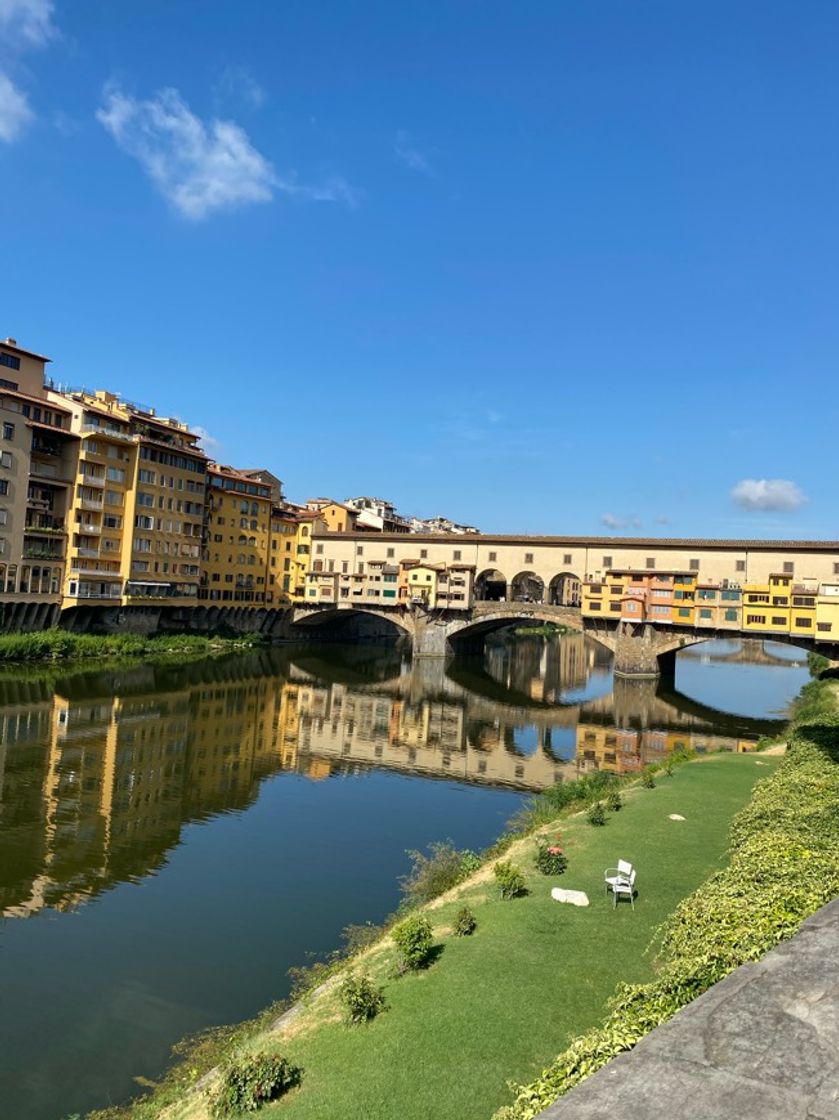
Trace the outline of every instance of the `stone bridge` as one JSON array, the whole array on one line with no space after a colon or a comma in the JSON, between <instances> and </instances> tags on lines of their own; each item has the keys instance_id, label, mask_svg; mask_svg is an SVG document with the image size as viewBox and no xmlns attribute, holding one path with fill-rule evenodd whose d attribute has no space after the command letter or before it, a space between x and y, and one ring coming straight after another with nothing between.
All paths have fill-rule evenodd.
<instances>
[{"instance_id":1,"label":"stone bridge","mask_svg":"<svg viewBox=\"0 0 839 1120\"><path fill-rule=\"evenodd\" d=\"M299 633L307 628L335 624L356 615L382 620L397 628L411 644L413 658L446 657L456 652L478 651L488 633L513 625L558 624L583 633L608 649L613 655L615 673L622 677L674 677L676 654L682 649L716 638L756 637L753 633L687 628L621 621L612 624L599 620L584 619L578 608L537 603L481 601L476 603L467 611L433 610L399 605L391 607L358 607L353 604L316 605L294 608L293 630ZM813 641L804 637L778 634L766 640L785 642L804 649L816 648ZM839 659L839 647L819 644L819 650L835 660Z\"/></svg>"}]
</instances>

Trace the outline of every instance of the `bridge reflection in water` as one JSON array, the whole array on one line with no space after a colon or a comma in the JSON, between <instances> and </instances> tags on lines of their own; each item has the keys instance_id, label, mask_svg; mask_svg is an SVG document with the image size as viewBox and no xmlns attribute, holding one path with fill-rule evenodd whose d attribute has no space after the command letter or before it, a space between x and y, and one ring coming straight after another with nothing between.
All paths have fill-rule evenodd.
<instances>
[{"instance_id":1,"label":"bridge reflection in water","mask_svg":"<svg viewBox=\"0 0 839 1120\"><path fill-rule=\"evenodd\" d=\"M0 829L5 855L0 865L0 910L6 918L24 917L46 908L70 910L116 883L155 873L189 821L251 806L264 779L285 769L315 779L376 767L447 780L534 791L598 767L627 773L678 748L743 750L780 725L775 721L729 717L649 680L612 680L607 654L578 634L558 640L531 637L490 647L480 663L405 662L395 652L378 649L313 647L204 662L178 668L144 666L126 671L85 673L60 679L0 677Z\"/></svg>"}]
</instances>

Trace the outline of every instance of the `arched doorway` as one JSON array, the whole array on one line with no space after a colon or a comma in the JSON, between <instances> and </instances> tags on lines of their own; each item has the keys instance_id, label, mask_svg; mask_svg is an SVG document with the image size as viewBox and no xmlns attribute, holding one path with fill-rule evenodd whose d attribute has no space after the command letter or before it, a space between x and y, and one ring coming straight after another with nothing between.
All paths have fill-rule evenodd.
<instances>
[{"instance_id":1,"label":"arched doorway","mask_svg":"<svg viewBox=\"0 0 839 1120\"><path fill-rule=\"evenodd\" d=\"M581 602L581 579L573 573L564 572L554 576L549 585L548 596L548 603L552 605L579 607Z\"/></svg>"},{"instance_id":2,"label":"arched doorway","mask_svg":"<svg viewBox=\"0 0 839 1120\"><path fill-rule=\"evenodd\" d=\"M475 599L481 601L505 601L507 596L507 581L505 576L499 571L495 569L487 569L479 574L475 582Z\"/></svg>"},{"instance_id":3,"label":"arched doorway","mask_svg":"<svg viewBox=\"0 0 839 1120\"><path fill-rule=\"evenodd\" d=\"M519 602L540 603L544 601L545 586L543 580L530 570L520 573L514 577L511 587L511 600Z\"/></svg>"}]
</instances>

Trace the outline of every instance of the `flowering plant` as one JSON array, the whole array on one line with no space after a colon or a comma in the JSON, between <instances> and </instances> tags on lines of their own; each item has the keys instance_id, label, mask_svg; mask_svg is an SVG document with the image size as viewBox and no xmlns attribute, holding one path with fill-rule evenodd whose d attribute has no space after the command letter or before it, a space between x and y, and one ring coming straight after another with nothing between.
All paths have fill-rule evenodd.
<instances>
[{"instance_id":1,"label":"flowering plant","mask_svg":"<svg viewBox=\"0 0 839 1120\"><path fill-rule=\"evenodd\" d=\"M557 842L552 843L540 842L538 846L534 861L536 868L546 875L560 875L567 869L568 861L559 842L561 838L557 836Z\"/></svg>"}]
</instances>

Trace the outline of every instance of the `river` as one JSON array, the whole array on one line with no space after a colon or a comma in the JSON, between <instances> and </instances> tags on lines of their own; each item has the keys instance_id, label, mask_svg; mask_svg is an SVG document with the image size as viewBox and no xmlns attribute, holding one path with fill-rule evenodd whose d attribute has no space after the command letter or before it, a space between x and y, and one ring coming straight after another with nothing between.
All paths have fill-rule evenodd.
<instances>
[{"instance_id":1,"label":"river","mask_svg":"<svg viewBox=\"0 0 839 1120\"><path fill-rule=\"evenodd\" d=\"M398 878L409 869L408 851L442 839L477 850L494 840L529 793L597 767L629 772L678 748L738 750L779 729L784 707L808 677L802 653L770 642L710 642L679 654L675 683L613 679L608 652L578 634L561 638L496 639L479 659L454 661L445 672L436 662L406 662L397 651L382 647L290 647L172 667L147 664L115 671L5 673L0 679L0 989L3 1027L0 1049L0 1115L48 1120L124 1101L166 1066L171 1045L186 1033L249 1016L289 991L287 970L337 946L345 925L383 919L399 902Z\"/></svg>"}]
</instances>

